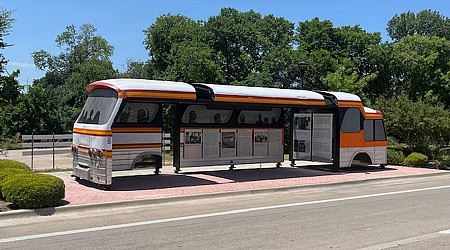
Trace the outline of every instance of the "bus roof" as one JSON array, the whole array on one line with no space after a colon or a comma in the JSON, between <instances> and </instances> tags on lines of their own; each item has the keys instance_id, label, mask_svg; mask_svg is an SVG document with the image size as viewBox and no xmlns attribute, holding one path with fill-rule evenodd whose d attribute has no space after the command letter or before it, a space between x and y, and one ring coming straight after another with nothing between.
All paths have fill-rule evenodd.
<instances>
[{"instance_id":1,"label":"bus roof","mask_svg":"<svg viewBox=\"0 0 450 250\"><path fill-rule=\"evenodd\" d=\"M195 88L191 85L186 83L169 81L136 79L110 79L106 80L103 80L92 83L85 88L90 93L94 89L102 88L103 89L113 89L118 93L120 97L132 97L166 99L175 99L196 100L196 93Z\"/></svg>"},{"instance_id":2,"label":"bus roof","mask_svg":"<svg viewBox=\"0 0 450 250\"><path fill-rule=\"evenodd\" d=\"M296 105L304 105L325 106L325 98L320 94L315 92L303 90L285 89L254 87L227 85L204 84L202 83L193 84L195 87L208 88L213 96L210 98L217 102L251 103L265 104Z\"/></svg>"},{"instance_id":3,"label":"bus roof","mask_svg":"<svg viewBox=\"0 0 450 250\"><path fill-rule=\"evenodd\" d=\"M346 101L361 102L361 99L357 95L349 93L343 92L328 91L324 91L322 92L328 93L336 97L337 101Z\"/></svg>"}]
</instances>

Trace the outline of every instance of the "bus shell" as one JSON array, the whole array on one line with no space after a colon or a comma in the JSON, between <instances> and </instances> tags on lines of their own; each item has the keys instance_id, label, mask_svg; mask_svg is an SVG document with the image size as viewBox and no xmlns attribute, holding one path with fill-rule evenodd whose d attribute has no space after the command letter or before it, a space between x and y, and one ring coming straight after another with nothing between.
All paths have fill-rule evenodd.
<instances>
[{"instance_id":1,"label":"bus shell","mask_svg":"<svg viewBox=\"0 0 450 250\"><path fill-rule=\"evenodd\" d=\"M179 171L181 167L192 166L219 165L270 162L278 162L278 167L284 158L284 108L290 108L290 141L288 145L291 164L295 165L295 160L318 160L333 163L333 170L354 165L385 165L387 145L382 115L380 111L364 107L359 97L350 93L219 85L198 83L190 84L179 82L133 79L112 79L95 82L87 86L88 98L80 115L74 125L72 150L73 154L73 176L99 184L109 186L112 182L112 171L136 168L149 162L155 162L157 174L161 165L163 121L162 108L163 103L174 104L174 129L173 138L175 171ZM200 148L199 157L186 157L186 152L188 143L196 143L198 139L202 144L206 135L218 138L219 152L205 151L203 143ZM239 137L238 133L252 135L251 153L238 156L239 146L234 137ZM296 152L306 147L293 138L297 127L300 132L310 131L305 141L309 143L311 158L307 154ZM268 142L261 154L257 153L258 140L267 140L267 134L275 135L276 141ZM203 122L198 123L190 121L192 111L203 111ZM294 124L294 118L308 118L311 123L307 126ZM242 122L242 114L246 114L248 122ZM214 121L218 116L229 120ZM326 149L315 155L316 148ZM187 141L187 131L191 139ZM210 152L214 157L207 157ZM262 122L258 123L258 117Z\"/></svg>"}]
</instances>

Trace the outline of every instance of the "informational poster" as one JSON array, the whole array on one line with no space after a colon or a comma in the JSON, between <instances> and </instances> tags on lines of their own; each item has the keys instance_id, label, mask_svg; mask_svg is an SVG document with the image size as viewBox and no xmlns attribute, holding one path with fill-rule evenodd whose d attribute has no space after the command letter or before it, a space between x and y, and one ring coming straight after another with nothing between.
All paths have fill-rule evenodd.
<instances>
[{"instance_id":1,"label":"informational poster","mask_svg":"<svg viewBox=\"0 0 450 250\"><path fill-rule=\"evenodd\" d=\"M223 129L221 133L221 157L235 157L236 155L236 130Z\"/></svg>"},{"instance_id":2,"label":"informational poster","mask_svg":"<svg viewBox=\"0 0 450 250\"><path fill-rule=\"evenodd\" d=\"M268 130L266 129L255 129L254 132L254 156L267 156L268 150Z\"/></svg>"},{"instance_id":3,"label":"informational poster","mask_svg":"<svg viewBox=\"0 0 450 250\"><path fill-rule=\"evenodd\" d=\"M268 134L268 142L269 140L268 147L268 154L271 156L278 156L283 155L283 148L282 139L283 135L282 133L282 129L269 129Z\"/></svg>"},{"instance_id":4,"label":"informational poster","mask_svg":"<svg viewBox=\"0 0 450 250\"><path fill-rule=\"evenodd\" d=\"M293 158L297 160L311 160L311 131L312 123L311 114L307 113L301 113L297 114L294 114L293 129Z\"/></svg>"},{"instance_id":5,"label":"informational poster","mask_svg":"<svg viewBox=\"0 0 450 250\"><path fill-rule=\"evenodd\" d=\"M237 136L237 156L242 157L248 157L252 156L252 145L253 147L252 140L252 129L238 129Z\"/></svg>"},{"instance_id":6,"label":"informational poster","mask_svg":"<svg viewBox=\"0 0 450 250\"><path fill-rule=\"evenodd\" d=\"M185 130L184 153L184 158L189 159L198 159L202 158L202 130L200 129L187 129Z\"/></svg>"},{"instance_id":7,"label":"informational poster","mask_svg":"<svg viewBox=\"0 0 450 250\"><path fill-rule=\"evenodd\" d=\"M332 162L332 142L333 134L332 136L333 130L333 114L313 114L313 132L312 141L313 139L312 148L312 160L317 161L328 162Z\"/></svg>"},{"instance_id":8,"label":"informational poster","mask_svg":"<svg viewBox=\"0 0 450 250\"><path fill-rule=\"evenodd\" d=\"M219 129L203 129L203 158L211 158L215 159L219 158L219 151L220 133Z\"/></svg>"}]
</instances>

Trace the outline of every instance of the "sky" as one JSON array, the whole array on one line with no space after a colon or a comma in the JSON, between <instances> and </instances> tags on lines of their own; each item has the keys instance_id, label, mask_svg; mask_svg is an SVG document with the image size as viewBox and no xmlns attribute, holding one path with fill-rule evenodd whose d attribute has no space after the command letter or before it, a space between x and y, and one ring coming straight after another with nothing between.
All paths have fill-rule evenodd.
<instances>
[{"instance_id":1,"label":"sky","mask_svg":"<svg viewBox=\"0 0 450 250\"><path fill-rule=\"evenodd\" d=\"M12 11L12 16L15 20L10 35L4 38L6 42L14 45L1 51L9 62L7 67L8 73L20 68L21 75L17 78L22 85L31 84L33 80L44 76L45 72L39 70L34 66L31 52L45 50L55 55L60 53L61 49L56 46L55 38L64 31L69 24L78 27L86 23L93 24L97 29L97 33L108 41L110 45L114 46L114 53L111 59L115 68L123 73L127 61L145 61L149 58L148 53L143 44L145 36L143 31L152 25L158 17L164 14L180 14L196 20L206 20L212 16L218 15L222 8L231 7L243 12L253 10L263 15L273 14L278 17L282 17L298 25L298 22L308 20L317 17L323 20L331 20L335 27L358 24L365 30L369 32L381 32L384 41L389 41L386 31L387 22L396 14L400 14L408 11L417 12L427 9L435 10L450 18L450 0L279 0L275 1L263 0L235 0L231 1L219 0L110 0L38 0L0 0L0 8L5 10Z\"/></svg>"}]
</instances>

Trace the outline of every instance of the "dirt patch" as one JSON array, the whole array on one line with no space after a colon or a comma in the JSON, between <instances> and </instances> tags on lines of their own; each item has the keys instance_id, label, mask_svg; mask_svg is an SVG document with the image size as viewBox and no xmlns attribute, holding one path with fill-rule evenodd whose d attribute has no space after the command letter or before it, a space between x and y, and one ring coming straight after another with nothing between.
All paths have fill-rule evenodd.
<instances>
[{"instance_id":1,"label":"dirt patch","mask_svg":"<svg viewBox=\"0 0 450 250\"><path fill-rule=\"evenodd\" d=\"M3 212L11 210L11 208L9 206L10 203L7 202L3 200L0 200L0 212Z\"/></svg>"}]
</instances>

